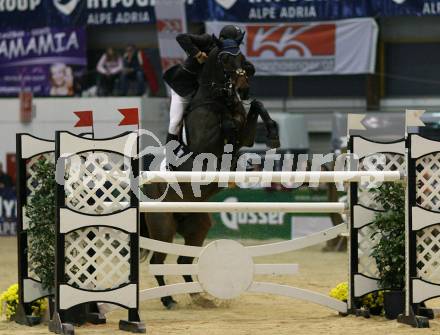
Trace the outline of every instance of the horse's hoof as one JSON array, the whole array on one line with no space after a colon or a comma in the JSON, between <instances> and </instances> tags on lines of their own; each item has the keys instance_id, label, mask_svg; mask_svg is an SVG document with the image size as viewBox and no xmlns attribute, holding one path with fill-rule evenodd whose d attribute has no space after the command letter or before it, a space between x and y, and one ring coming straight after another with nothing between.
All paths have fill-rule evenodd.
<instances>
[{"instance_id":1,"label":"horse's hoof","mask_svg":"<svg viewBox=\"0 0 440 335\"><path fill-rule=\"evenodd\" d=\"M177 302L170 296L165 297L161 298L162 303L167 310L173 310L177 308Z\"/></svg>"},{"instance_id":2,"label":"horse's hoof","mask_svg":"<svg viewBox=\"0 0 440 335\"><path fill-rule=\"evenodd\" d=\"M177 302L173 300L173 301L169 303L166 305L165 306L167 310L176 310L178 308L178 304Z\"/></svg>"}]
</instances>

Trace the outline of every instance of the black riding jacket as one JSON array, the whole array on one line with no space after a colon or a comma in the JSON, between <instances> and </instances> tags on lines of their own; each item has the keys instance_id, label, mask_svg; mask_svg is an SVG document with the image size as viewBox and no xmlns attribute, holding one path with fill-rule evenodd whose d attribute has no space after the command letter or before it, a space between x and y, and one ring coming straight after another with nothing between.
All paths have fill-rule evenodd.
<instances>
[{"instance_id":1,"label":"black riding jacket","mask_svg":"<svg viewBox=\"0 0 440 335\"><path fill-rule=\"evenodd\" d=\"M185 61L183 66L189 71L197 73L202 68L203 64L200 64L195 57L200 51L205 53L208 55L211 50L216 46L212 37L212 35L206 34L197 35L195 34L180 34L175 38L183 50L187 53L188 57ZM255 75L255 69L252 63L246 60L245 59L244 65L244 69L249 77Z\"/></svg>"},{"instance_id":2,"label":"black riding jacket","mask_svg":"<svg viewBox=\"0 0 440 335\"><path fill-rule=\"evenodd\" d=\"M216 45L212 36L208 34L204 34L198 35L185 33L177 35L176 39L178 43L188 56L180 68L173 67L164 73L164 80L176 93L182 96L189 95L197 89L197 79L203 68L203 64L200 64L195 57L200 51L205 53L208 55L212 49L216 47ZM255 75L255 69L252 63L245 60L242 68L245 70L248 77Z\"/></svg>"},{"instance_id":3,"label":"black riding jacket","mask_svg":"<svg viewBox=\"0 0 440 335\"><path fill-rule=\"evenodd\" d=\"M211 35L207 34L198 35L194 34L185 34L179 34L176 39L181 48L185 51L188 56L183 65L185 69L189 71L197 74L202 68L203 64L200 64L195 57L200 51L208 54L215 46L214 40Z\"/></svg>"}]
</instances>

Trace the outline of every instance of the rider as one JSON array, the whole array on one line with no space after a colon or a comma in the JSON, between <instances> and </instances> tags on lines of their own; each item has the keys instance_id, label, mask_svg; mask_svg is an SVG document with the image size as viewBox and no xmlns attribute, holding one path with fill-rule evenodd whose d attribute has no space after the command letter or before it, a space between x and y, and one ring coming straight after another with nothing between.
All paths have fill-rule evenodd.
<instances>
[{"instance_id":1,"label":"rider","mask_svg":"<svg viewBox=\"0 0 440 335\"><path fill-rule=\"evenodd\" d=\"M198 84L197 80L210 51L216 46L213 36L208 34L194 35L196 34L179 34L176 39L179 44L188 56L184 63L172 67L164 73L164 80L171 88L170 124L168 130L167 143L172 140L178 141L179 137L180 126L183 118L184 111L189 103L192 96L198 88ZM228 40L232 40L236 41L238 45L242 42L245 33L238 26L230 25L225 25L220 32L219 38L221 41ZM254 66L249 62L245 62L243 67L248 77L253 76L255 72Z\"/></svg>"}]
</instances>

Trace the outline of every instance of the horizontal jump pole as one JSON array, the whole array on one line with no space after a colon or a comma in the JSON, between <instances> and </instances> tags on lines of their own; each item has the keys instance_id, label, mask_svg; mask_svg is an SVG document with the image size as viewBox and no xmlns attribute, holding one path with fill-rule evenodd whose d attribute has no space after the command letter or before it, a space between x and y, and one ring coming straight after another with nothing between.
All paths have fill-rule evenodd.
<instances>
[{"instance_id":1,"label":"horizontal jump pole","mask_svg":"<svg viewBox=\"0 0 440 335\"><path fill-rule=\"evenodd\" d=\"M192 183L222 182L226 183L233 182L256 183L260 182L289 183L306 183L314 182L323 183L346 182L366 182L370 180L374 180L390 182L401 180L405 177L398 171L203 171L141 171L140 184L159 183L163 182L170 183L176 182L183 183Z\"/></svg>"},{"instance_id":2,"label":"horizontal jump pole","mask_svg":"<svg viewBox=\"0 0 440 335\"><path fill-rule=\"evenodd\" d=\"M195 213L236 212L277 212L300 213L344 213L347 208L344 203L336 202L319 202L303 203L305 202L291 203L287 202L283 203L275 202L271 203L251 202L142 202L139 204L140 212L175 212L180 213L184 212Z\"/></svg>"}]
</instances>

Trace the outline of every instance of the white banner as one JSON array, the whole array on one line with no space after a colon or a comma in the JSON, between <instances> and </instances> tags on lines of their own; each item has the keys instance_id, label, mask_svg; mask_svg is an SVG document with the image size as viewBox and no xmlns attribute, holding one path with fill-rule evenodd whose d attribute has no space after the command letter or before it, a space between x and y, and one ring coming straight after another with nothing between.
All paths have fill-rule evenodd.
<instances>
[{"instance_id":1,"label":"white banner","mask_svg":"<svg viewBox=\"0 0 440 335\"><path fill-rule=\"evenodd\" d=\"M239 26L246 31L242 52L256 67L256 75L307 75L330 74L354 74L373 73L375 68L378 28L374 19L368 18L333 21L297 23L249 23L223 22L215 21L206 23L207 32L218 35L222 27L227 24L233 24Z\"/></svg>"},{"instance_id":2,"label":"white banner","mask_svg":"<svg viewBox=\"0 0 440 335\"><path fill-rule=\"evenodd\" d=\"M162 0L156 1L155 8L156 22L162 69L164 72L173 65L180 63L186 58L186 54L180 47L176 41L176 37L178 34L187 32L185 0Z\"/></svg>"}]
</instances>

